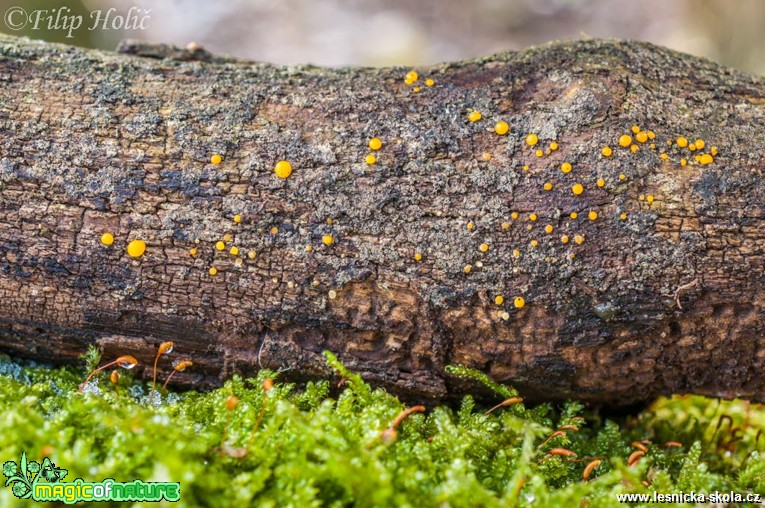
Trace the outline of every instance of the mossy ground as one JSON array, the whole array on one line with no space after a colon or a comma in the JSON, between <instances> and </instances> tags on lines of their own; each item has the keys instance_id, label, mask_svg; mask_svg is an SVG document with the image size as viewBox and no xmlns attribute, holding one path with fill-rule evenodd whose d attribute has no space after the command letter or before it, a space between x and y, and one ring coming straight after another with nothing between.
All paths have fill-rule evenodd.
<instances>
[{"instance_id":1,"label":"mossy ground","mask_svg":"<svg viewBox=\"0 0 765 508\"><path fill-rule=\"evenodd\" d=\"M507 406L488 414L467 395L459 408L439 407L407 417L401 425L395 442L384 443L380 436L405 405L385 391L374 390L328 355L328 359L345 381L339 396L330 398L330 381L311 383L301 388L277 382L266 392L262 382L277 375L267 370L252 379L234 378L212 393L166 393L149 403L149 386L123 375L117 393L105 373L84 395L76 391L86 374L83 368L52 369L14 363L6 358L0 362L0 439L1 461L18 460L22 451L37 461L47 454L56 465L69 469L68 482L79 477L91 482L103 479L181 482L181 506L414 506L421 507L530 506L579 506L585 498L589 507L616 506L616 493L737 491L765 494L765 460L758 448L765 410L741 401L726 402L693 396L659 400L638 415L608 420L577 403ZM454 372L486 383L497 392L497 403L516 394L510 387L495 385L477 373L455 367ZM633 467L625 464L634 449L631 442L650 439L647 454ZM29 506L31 502L15 500L9 487L0 490L1 506ZM587 482L582 480L583 469L598 456L603 460ZM546 453L553 448L565 448L577 454L576 461ZM580 428L547 440L559 427L572 424ZM231 394L240 401L233 411L226 407ZM669 441L683 443L681 448L662 446Z\"/></svg>"}]
</instances>

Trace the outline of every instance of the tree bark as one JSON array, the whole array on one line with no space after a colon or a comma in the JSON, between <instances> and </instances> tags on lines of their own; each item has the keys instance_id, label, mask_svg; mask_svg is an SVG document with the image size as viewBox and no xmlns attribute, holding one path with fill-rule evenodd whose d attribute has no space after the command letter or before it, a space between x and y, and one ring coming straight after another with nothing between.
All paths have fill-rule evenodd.
<instances>
[{"instance_id":1,"label":"tree bark","mask_svg":"<svg viewBox=\"0 0 765 508\"><path fill-rule=\"evenodd\" d=\"M574 399L622 406L672 392L765 399L764 227L765 82L704 60L643 43L594 40L560 43L473 60L417 69L419 81L407 86L404 69L285 67L238 61L170 47L124 43L120 54L0 37L0 349L11 354L56 363L73 363L89 344L99 344L108 360L123 354L136 355L149 378L157 344L174 340L174 353L160 360L161 376L169 374L172 359L192 358L193 367L172 377L181 387L214 387L235 372L250 375L261 366L280 370L297 381L330 374L320 352L328 349L370 381L411 400L431 403L476 388L444 372L449 363L474 367L538 400ZM135 260L125 252L129 240L145 240L146 253ZM364 163L373 136L384 141L375 164ZM293 164L290 178L279 179L272 168L282 158ZM673 141L679 136L706 142L695 153ZM630 130L633 125L656 134L645 142ZM638 151L618 145L622 134L629 134ZM499 119L511 126L506 136L492 130ZM715 153L712 164L701 164L695 156ZM105 231L114 234L113 246L99 242ZM524 142L529 132L539 136L534 148ZM481 120L468 121L470 110L481 111ZM209 162L216 152L224 159L218 166Z\"/></svg>"}]
</instances>

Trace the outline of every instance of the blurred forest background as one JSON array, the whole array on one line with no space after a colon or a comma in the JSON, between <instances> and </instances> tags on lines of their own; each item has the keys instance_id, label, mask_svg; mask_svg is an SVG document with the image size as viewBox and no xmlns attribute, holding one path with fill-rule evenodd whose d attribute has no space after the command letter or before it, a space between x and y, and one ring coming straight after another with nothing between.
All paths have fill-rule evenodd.
<instances>
[{"instance_id":1,"label":"blurred forest background","mask_svg":"<svg viewBox=\"0 0 765 508\"><path fill-rule=\"evenodd\" d=\"M510 49L517 49L554 40L588 37L612 37L644 40L696 55L704 56L724 64L761 75L765 72L765 0L353 0L0 0L0 14L16 5L28 11L66 7L85 16L83 26L68 40L64 30L11 30L0 21L0 32L112 50L123 37L182 45L194 41L215 53L280 64L311 63L322 65L419 65L479 56ZM124 15L132 7L151 10L146 30L88 30L89 13L97 9L106 10L113 7Z\"/></svg>"}]
</instances>

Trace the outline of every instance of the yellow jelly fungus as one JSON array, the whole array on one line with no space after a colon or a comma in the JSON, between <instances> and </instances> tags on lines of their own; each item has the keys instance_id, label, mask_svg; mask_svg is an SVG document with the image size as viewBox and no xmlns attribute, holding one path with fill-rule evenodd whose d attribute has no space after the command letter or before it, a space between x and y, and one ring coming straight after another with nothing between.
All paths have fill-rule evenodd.
<instances>
[{"instance_id":1,"label":"yellow jelly fungus","mask_svg":"<svg viewBox=\"0 0 765 508\"><path fill-rule=\"evenodd\" d=\"M525 165L523 167L524 172L525 171L529 171L530 167L531 166Z\"/></svg>"},{"instance_id":2,"label":"yellow jelly fungus","mask_svg":"<svg viewBox=\"0 0 765 508\"><path fill-rule=\"evenodd\" d=\"M538 245L538 241L536 240L531 240L530 244L532 248L536 248Z\"/></svg>"},{"instance_id":3,"label":"yellow jelly fungus","mask_svg":"<svg viewBox=\"0 0 765 508\"><path fill-rule=\"evenodd\" d=\"M577 219L578 217L578 213L576 212L571 212L570 214L570 218L573 219Z\"/></svg>"},{"instance_id":4,"label":"yellow jelly fungus","mask_svg":"<svg viewBox=\"0 0 765 508\"><path fill-rule=\"evenodd\" d=\"M648 138L648 136L646 132L642 131L635 133L635 138L638 142L643 143L647 142Z\"/></svg>"},{"instance_id":5,"label":"yellow jelly fungus","mask_svg":"<svg viewBox=\"0 0 765 508\"><path fill-rule=\"evenodd\" d=\"M222 251L225 249L225 243L222 241L218 241L215 246L217 250Z\"/></svg>"},{"instance_id":6,"label":"yellow jelly fungus","mask_svg":"<svg viewBox=\"0 0 765 508\"><path fill-rule=\"evenodd\" d=\"M422 261L423 256L422 255L421 253L417 252L414 256L414 260L418 262Z\"/></svg>"},{"instance_id":7,"label":"yellow jelly fungus","mask_svg":"<svg viewBox=\"0 0 765 508\"><path fill-rule=\"evenodd\" d=\"M535 146L538 142L538 136L535 134L528 134L525 139L526 144L530 146Z\"/></svg>"},{"instance_id":8,"label":"yellow jelly fungus","mask_svg":"<svg viewBox=\"0 0 765 508\"><path fill-rule=\"evenodd\" d=\"M412 90L416 93L420 92L420 90L421 90L419 86L414 86Z\"/></svg>"},{"instance_id":9,"label":"yellow jelly fungus","mask_svg":"<svg viewBox=\"0 0 765 508\"><path fill-rule=\"evenodd\" d=\"M543 187L545 191L549 191L552 190L553 186L553 184L549 182L546 182Z\"/></svg>"},{"instance_id":10,"label":"yellow jelly fungus","mask_svg":"<svg viewBox=\"0 0 765 508\"><path fill-rule=\"evenodd\" d=\"M550 234L552 233L554 229L553 226L548 224L549 225L546 225L544 229L546 233Z\"/></svg>"},{"instance_id":11,"label":"yellow jelly fungus","mask_svg":"<svg viewBox=\"0 0 765 508\"><path fill-rule=\"evenodd\" d=\"M472 221L467 224L467 226L468 230L472 230L475 229L475 225Z\"/></svg>"},{"instance_id":12,"label":"yellow jelly fungus","mask_svg":"<svg viewBox=\"0 0 765 508\"><path fill-rule=\"evenodd\" d=\"M225 234L222 241L229 242L232 240L232 235L230 234Z\"/></svg>"},{"instance_id":13,"label":"yellow jelly fungus","mask_svg":"<svg viewBox=\"0 0 765 508\"><path fill-rule=\"evenodd\" d=\"M684 148L688 146L688 140L684 137L681 136L676 139L676 142L679 147Z\"/></svg>"},{"instance_id":14,"label":"yellow jelly fungus","mask_svg":"<svg viewBox=\"0 0 765 508\"><path fill-rule=\"evenodd\" d=\"M212 266L209 270L209 274L212 276L215 276L218 272L217 268L213 267Z\"/></svg>"},{"instance_id":15,"label":"yellow jelly fungus","mask_svg":"<svg viewBox=\"0 0 765 508\"><path fill-rule=\"evenodd\" d=\"M622 173L622 174L619 175L619 180L623 180L622 181L626 179L626 175Z\"/></svg>"},{"instance_id":16,"label":"yellow jelly fungus","mask_svg":"<svg viewBox=\"0 0 765 508\"><path fill-rule=\"evenodd\" d=\"M559 147L558 143L556 142L551 142L549 146L549 149L552 151L556 151Z\"/></svg>"},{"instance_id":17,"label":"yellow jelly fungus","mask_svg":"<svg viewBox=\"0 0 765 508\"><path fill-rule=\"evenodd\" d=\"M649 195L645 197L647 198L646 199L647 203L652 204L654 200L654 196L653 195Z\"/></svg>"},{"instance_id":18,"label":"yellow jelly fungus","mask_svg":"<svg viewBox=\"0 0 765 508\"><path fill-rule=\"evenodd\" d=\"M331 217L326 219L326 223L329 225L333 225L334 223L333 217L332 219Z\"/></svg>"},{"instance_id":19,"label":"yellow jelly fungus","mask_svg":"<svg viewBox=\"0 0 765 508\"><path fill-rule=\"evenodd\" d=\"M714 161L713 157L709 154L704 153L700 156L698 160L700 164L705 165L710 164Z\"/></svg>"},{"instance_id":20,"label":"yellow jelly fungus","mask_svg":"<svg viewBox=\"0 0 765 508\"><path fill-rule=\"evenodd\" d=\"M564 235L562 236L561 237L561 241L564 245L565 244L569 243L570 239L569 237L570 236Z\"/></svg>"},{"instance_id":21,"label":"yellow jelly fungus","mask_svg":"<svg viewBox=\"0 0 765 508\"><path fill-rule=\"evenodd\" d=\"M471 272L472 271L472 267L469 263L468 265L465 265L463 269L463 272L467 274Z\"/></svg>"},{"instance_id":22,"label":"yellow jelly fungus","mask_svg":"<svg viewBox=\"0 0 765 508\"><path fill-rule=\"evenodd\" d=\"M374 137L376 138L371 138L368 143L368 147L372 150L379 150L382 146L382 141L378 138Z\"/></svg>"},{"instance_id":23,"label":"yellow jelly fungus","mask_svg":"<svg viewBox=\"0 0 765 508\"><path fill-rule=\"evenodd\" d=\"M217 165L221 163L222 161L222 156L218 154L215 154L211 156L210 162L215 165Z\"/></svg>"},{"instance_id":24,"label":"yellow jelly fungus","mask_svg":"<svg viewBox=\"0 0 765 508\"><path fill-rule=\"evenodd\" d=\"M513 252L513 256L517 258L518 257L520 257L520 250L516 249L514 249Z\"/></svg>"},{"instance_id":25,"label":"yellow jelly fungus","mask_svg":"<svg viewBox=\"0 0 765 508\"><path fill-rule=\"evenodd\" d=\"M632 142L632 137L626 134L625 134L621 136L620 136L618 140L619 145L626 148L630 146Z\"/></svg>"},{"instance_id":26,"label":"yellow jelly fungus","mask_svg":"<svg viewBox=\"0 0 765 508\"><path fill-rule=\"evenodd\" d=\"M529 216L529 218L531 221L535 221L539 218L538 217L535 213L531 213Z\"/></svg>"},{"instance_id":27,"label":"yellow jelly fungus","mask_svg":"<svg viewBox=\"0 0 765 508\"><path fill-rule=\"evenodd\" d=\"M653 150L654 148L655 150L655 144L653 143L652 142L649 146L649 148Z\"/></svg>"},{"instance_id":28,"label":"yellow jelly fungus","mask_svg":"<svg viewBox=\"0 0 765 508\"><path fill-rule=\"evenodd\" d=\"M718 149L716 146L712 146L710 150L710 154L713 156L717 156L718 154Z\"/></svg>"},{"instance_id":29,"label":"yellow jelly fungus","mask_svg":"<svg viewBox=\"0 0 765 508\"><path fill-rule=\"evenodd\" d=\"M680 161L681 166L686 166L687 164L687 160L684 158L683 157Z\"/></svg>"},{"instance_id":30,"label":"yellow jelly fungus","mask_svg":"<svg viewBox=\"0 0 765 508\"><path fill-rule=\"evenodd\" d=\"M598 215L596 211L590 211L588 214L588 218L592 221L596 220L598 217Z\"/></svg>"},{"instance_id":31,"label":"yellow jelly fungus","mask_svg":"<svg viewBox=\"0 0 765 508\"><path fill-rule=\"evenodd\" d=\"M605 181L602 179L598 179L597 182L597 186L600 187L604 187L605 185Z\"/></svg>"},{"instance_id":32,"label":"yellow jelly fungus","mask_svg":"<svg viewBox=\"0 0 765 508\"><path fill-rule=\"evenodd\" d=\"M560 168L563 173L566 174L572 171L572 165L568 162L564 162L561 166L561 168Z\"/></svg>"},{"instance_id":33,"label":"yellow jelly fungus","mask_svg":"<svg viewBox=\"0 0 765 508\"><path fill-rule=\"evenodd\" d=\"M471 123L477 122L477 121L481 120L482 116L480 112L476 110L472 111L468 114L468 118Z\"/></svg>"},{"instance_id":34,"label":"yellow jelly fungus","mask_svg":"<svg viewBox=\"0 0 765 508\"><path fill-rule=\"evenodd\" d=\"M578 183L577 183L572 186L572 191L574 195L579 195L583 193L584 189L582 185Z\"/></svg>"},{"instance_id":35,"label":"yellow jelly fungus","mask_svg":"<svg viewBox=\"0 0 765 508\"><path fill-rule=\"evenodd\" d=\"M539 149L538 148L535 152L535 155L538 157L543 157L544 153L543 150Z\"/></svg>"},{"instance_id":36,"label":"yellow jelly fungus","mask_svg":"<svg viewBox=\"0 0 765 508\"><path fill-rule=\"evenodd\" d=\"M578 235L577 233L574 238L575 243L579 244L580 246L584 241L585 239L583 235Z\"/></svg>"},{"instance_id":37,"label":"yellow jelly fungus","mask_svg":"<svg viewBox=\"0 0 765 508\"><path fill-rule=\"evenodd\" d=\"M695 143L690 143L688 147L691 152L696 151L697 147L696 147Z\"/></svg>"},{"instance_id":38,"label":"yellow jelly fungus","mask_svg":"<svg viewBox=\"0 0 765 508\"><path fill-rule=\"evenodd\" d=\"M492 159L492 155L489 153L484 153L482 156L483 159L488 162L489 161Z\"/></svg>"},{"instance_id":39,"label":"yellow jelly fungus","mask_svg":"<svg viewBox=\"0 0 765 508\"><path fill-rule=\"evenodd\" d=\"M305 248L306 253L307 252L311 252L313 251L313 247L311 245L307 245Z\"/></svg>"},{"instance_id":40,"label":"yellow jelly fungus","mask_svg":"<svg viewBox=\"0 0 765 508\"><path fill-rule=\"evenodd\" d=\"M601 154L605 157L610 157L612 154L613 153L611 148L608 146L604 146L601 151Z\"/></svg>"},{"instance_id":41,"label":"yellow jelly fungus","mask_svg":"<svg viewBox=\"0 0 765 508\"><path fill-rule=\"evenodd\" d=\"M498 296L495 296L494 301L496 305L502 305L504 302L504 297L500 295L496 295Z\"/></svg>"},{"instance_id":42,"label":"yellow jelly fungus","mask_svg":"<svg viewBox=\"0 0 765 508\"><path fill-rule=\"evenodd\" d=\"M365 160L366 164L371 165L375 164L376 162L376 157L372 154L368 154L367 156L366 154Z\"/></svg>"},{"instance_id":43,"label":"yellow jelly fungus","mask_svg":"<svg viewBox=\"0 0 765 508\"><path fill-rule=\"evenodd\" d=\"M649 139L653 140L656 137L654 132L650 131L647 131L647 135Z\"/></svg>"},{"instance_id":44,"label":"yellow jelly fungus","mask_svg":"<svg viewBox=\"0 0 765 508\"><path fill-rule=\"evenodd\" d=\"M127 250L128 255L134 258L138 258L144 254L146 249L146 243L141 240L134 240L128 243Z\"/></svg>"},{"instance_id":45,"label":"yellow jelly fungus","mask_svg":"<svg viewBox=\"0 0 765 508\"><path fill-rule=\"evenodd\" d=\"M278 227L274 226L272 226L269 231L270 235L274 235L278 234L279 230ZM231 240L229 239L223 238L227 241Z\"/></svg>"},{"instance_id":46,"label":"yellow jelly fungus","mask_svg":"<svg viewBox=\"0 0 765 508\"><path fill-rule=\"evenodd\" d=\"M526 229L529 231L533 230L533 226L532 225L528 225L527 224Z\"/></svg>"},{"instance_id":47,"label":"yellow jelly fungus","mask_svg":"<svg viewBox=\"0 0 765 508\"><path fill-rule=\"evenodd\" d=\"M622 220L626 220L628 216L627 215L626 213L621 213L620 218Z\"/></svg>"},{"instance_id":48,"label":"yellow jelly fungus","mask_svg":"<svg viewBox=\"0 0 765 508\"><path fill-rule=\"evenodd\" d=\"M286 161L282 160L277 163L274 168L274 172L276 176L282 179L286 179L291 175L292 171L292 167L290 163Z\"/></svg>"},{"instance_id":49,"label":"yellow jelly fungus","mask_svg":"<svg viewBox=\"0 0 765 508\"><path fill-rule=\"evenodd\" d=\"M236 223L241 223L242 218L240 214L239 216L238 214L233 217L233 221Z\"/></svg>"},{"instance_id":50,"label":"yellow jelly fungus","mask_svg":"<svg viewBox=\"0 0 765 508\"><path fill-rule=\"evenodd\" d=\"M198 249L196 247L192 247L194 248L189 249L189 254L192 256L196 256L198 252Z\"/></svg>"},{"instance_id":51,"label":"yellow jelly fungus","mask_svg":"<svg viewBox=\"0 0 765 508\"><path fill-rule=\"evenodd\" d=\"M668 158L668 154L664 153L662 153L661 152L660 157L663 160L667 160Z\"/></svg>"},{"instance_id":52,"label":"yellow jelly fungus","mask_svg":"<svg viewBox=\"0 0 765 508\"><path fill-rule=\"evenodd\" d=\"M524 298L519 296L514 299L514 303L513 301L515 307L520 309L520 308L524 307L525 303L525 302Z\"/></svg>"},{"instance_id":53,"label":"yellow jelly fungus","mask_svg":"<svg viewBox=\"0 0 765 508\"><path fill-rule=\"evenodd\" d=\"M517 212L513 212L511 213L511 217L513 220L517 220L519 216L519 213Z\"/></svg>"},{"instance_id":54,"label":"yellow jelly fungus","mask_svg":"<svg viewBox=\"0 0 765 508\"><path fill-rule=\"evenodd\" d=\"M433 79L429 78L425 81L426 86L430 87L434 86L435 82Z\"/></svg>"},{"instance_id":55,"label":"yellow jelly fungus","mask_svg":"<svg viewBox=\"0 0 765 508\"><path fill-rule=\"evenodd\" d=\"M413 80L406 78L405 77L404 81L406 85L411 85L415 82Z\"/></svg>"},{"instance_id":56,"label":"yellow jelly fungus","mask_svg":"<svg viewBox=\"0 0 765 508\"><path fill-rule=\"evenodd\" d=\"M417 81L419 78L419 76L417 72L413 70L411 70L405 75L405 79L410 81L413 82Z\"/></svg>"},{"instance_id":57,"label":"yellow jelly fungus","mask_svg":"<svg viewBox=\"0 0 765 508\"><path fill-rule=\"evenodd\" d=\"M575 257L575 253L570 253L569 256L569 257L572 261Z\"/></svg>"},{"instance_id":58,"label":"yellow jelly fungus","mask_svg":"<svg viewBox=\"0 0 765 508\"><path fill-rule=\"evenodd\" d=\"M322 243L325 245L329 246L333 244L334 242L334 237L331 235L324 235L322 238Z\"/></svg>"},{"instance_id":59,"label":"yellow jelly fungus","mask_svg":"<svg viewBox=\"0 0 765 508\"><path fill-rule=\"evenodd\" d=\"M495 132L499 135L506 135L509 130L509 126L507 122L503 121L500 121L495 124L494 128Z\"/></svg>"},{"instance_id":60,"label":"yellow jelly fungus","mask_svg":"<svg viewBox=\"0 0 765 508\"><path fill-rule=\"evenodd\" d=\"M114 241L114 238L112 234L107 232L108 233L103 233L100 238L101 243L108 246L112 245Z\"/></svg>"},{"instance_id":61,"label":"yellow jelly fungus","mask_svg":"<svg viewBox=\"0 0 765 508\"><path fill-rule=\"evenodd\" d=\"M484 243L480 245L479 248L480 251L485 253L486 252L489 250L489 245L485 243Z\"/></svg>"},{"instance_id":62,"label":"yellow jelly fungus","mask_svg":"<svg viewBox=\"0 0 765 508\"><path fill-rule=\"evenodd\" d=\"M638 145L633 144L633 145L630 146L630 149L633 154L637 152L639 148Z\"/></svg>"},{"instance_id":63,"label":"yellow jelly fungus","mask_svg":"<svg viewBox=\"0 0 765 508\"><path fill-rule=\"evenodd\" d=\"M501 228L504 230L508 230L510 227L510 223L506 222L504 222L501 224Z\"/></svg>"},{"instance_id":64,"label":"yellow jelly fungus","mask_svg":"<svg viewBox=\"0 0 765 508\"><path fill-rule=\"evenodd\" d=\"M701 139L696 139L694 143L697 149L702 150L703 150L705 146L705 142Z\"/></svg>"},{"instance_id":65,"label":"yellow jelly fungus","mask_svg":"<svg viewBox=\"0 0 765 508\"><path fill-rule=\"evenodd\" d=\"M230 254L235 256L239 254L239 248L235 246L230 248Z\"/></svg>"},{"instance_id":66,"label":"yellow jelly fungus","mask_svg":"<svg viewBox=\"0 0 765 508\"><path fill-rule=\"evenodd\" d=\"M240 266L243 264L243 259L241 258L236 258L234 262L235 266L239 267Z\"/></svg>"},{"instance_id":67,"label":"yellow jelly fungus","mask_svg":"<svg viewBox=\"0 0 765 508\"><path fill-rule=\"evenodd\" d=\"M640 131L640 130L639 126L635 125L634 124L631 128L631 131L635 134L639 133Z\"/></svg>"}]
</instances>

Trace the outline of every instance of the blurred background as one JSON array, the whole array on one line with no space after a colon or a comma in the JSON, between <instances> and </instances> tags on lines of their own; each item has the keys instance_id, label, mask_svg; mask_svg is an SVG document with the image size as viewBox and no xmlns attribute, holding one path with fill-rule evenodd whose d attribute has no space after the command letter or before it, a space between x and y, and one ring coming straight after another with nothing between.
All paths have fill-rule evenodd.
<instances>
[{"instance_id":1,"label":"blurred background","mask_svg":"<svg viewBox=\"0 0 765 508\"><path fill-rule=\"evenodd\" d=\"M765 0L321 0L56 0L0 0L0 10L6 23L0 22L1 32L112 50L123 37L182 45L195 41L212 52L279 64L310 63L325 65L419 65L479 56L509 49L517 49L554 40L588 37L607 37L641 39L700 56L758 74L765 74ZM83 24L69 35L62 14L83 16ZM23 15L17 12L10 17L9 9L23 8L29 21L22 27ZM46 9L34 25L33 12ZM144 28L134 28L142 19ZM97 19L100 27L91 29Z\"/></svg>"}]
</instances>

